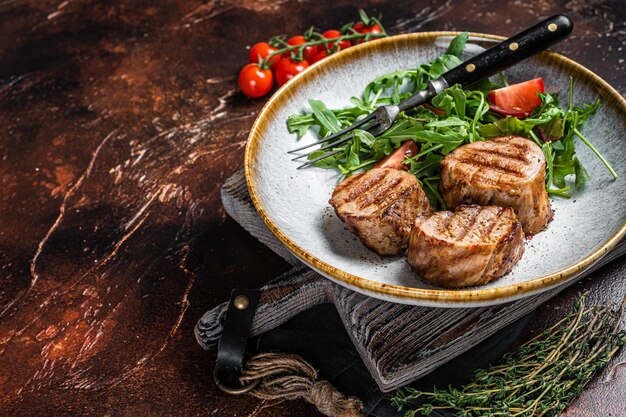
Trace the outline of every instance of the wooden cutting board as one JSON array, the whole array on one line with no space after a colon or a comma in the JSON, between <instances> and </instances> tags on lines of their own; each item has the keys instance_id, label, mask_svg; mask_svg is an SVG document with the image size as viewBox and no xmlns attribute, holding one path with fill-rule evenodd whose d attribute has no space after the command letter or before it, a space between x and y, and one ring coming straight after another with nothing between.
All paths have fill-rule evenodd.
<instances>
[{"instance_id":1,"label":"wooden cutting board","mask_svg":"<svg viewBox=\"0 0 626 417\"><path fill-rule=\"evenodd\" d=\"M258 335L280 325L300 312L322 303L334 304L360 356L382 391L386 392L407 384L428 373L476 345L499 330L525 315L567 287L563 286L532 297L501 305L477 308L439 308L412 306L387 302L366 296L337 285L305 266L280 243L266 227L254 208L248 194L244 173L240 171L228 179L222 187L222 201L227 212L249 232L294 266L290 271L261 287L261 299L255 315L251 336ZM206 349L216 344L221 333L221 324L228 303L223 303L206 313L198 322L195 331L198 342ZM587 274L626 253L626 241L622 241L614 249L591 268Z\"/></svg>"}]
</instances>

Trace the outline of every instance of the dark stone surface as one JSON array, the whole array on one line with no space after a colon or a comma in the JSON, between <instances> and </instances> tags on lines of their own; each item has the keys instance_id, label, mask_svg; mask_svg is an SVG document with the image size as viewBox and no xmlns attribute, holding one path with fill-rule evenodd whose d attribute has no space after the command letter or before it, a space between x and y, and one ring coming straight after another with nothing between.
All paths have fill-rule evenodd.
<instances>
[{"instance_id":1,"label":"dark stone surface","mask_svg":"<svg viewBox=\"0 0 626 417\"><path fill-rule=\"evenodd\" d=\"M355 19L357 6L346 1L193 1L3 0L0 5L0 415L147 415L272 416L317 415L311 406L303 402L263 403L248 397L231 398L219 393L209 380L214 353L203 352L193 339L193 325L203 312L226 298L233 287L258 286L287 268L286 264L225 216L218 195L222 181L241 167L245 136L264 100L250 101L236 91L236 76L247 55L246 46L276 33L298 34L313 24L326 29ZM626 15L621 1L373 1L357 3L371 12L380 11L390 33L450 29L510 35L555 12L567 12L577 24L573 36L554 48L598 73L621 92L626 85L625 65ZM626 382L623 365L581 399L572 415L621 415ZM563 295L537 313L536 330L571 299Z\"/></svg>"}]
</instances>

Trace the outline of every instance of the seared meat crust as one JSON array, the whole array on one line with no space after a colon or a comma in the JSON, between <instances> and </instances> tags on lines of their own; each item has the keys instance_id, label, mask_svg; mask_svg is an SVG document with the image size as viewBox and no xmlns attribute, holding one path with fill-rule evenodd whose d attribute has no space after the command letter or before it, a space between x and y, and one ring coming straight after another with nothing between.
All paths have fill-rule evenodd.
<instances>
[{"instance_id":1,"label":"seared meat crust","mask_svg":"<svg viewBox=\"0 0 626 417\"><path fill-rule=\"evenodd\" d=\"M440 191L447 205L451 209L463 204L495 205L512 208L527 234L535 234L544 229L553 216L545 184L545 157L540 147L528 139L514 136L502 136L487 141L470 143L459 148L445 157L441 162L441 170Z\"/></svg>"},{"instance_id":2,"label":"seared meat crust","mask_svg":"<svg viewBox=\"0 0 626 417\"><path fill-rule=\"evenodd\" d=\"M333 192L330 202L339 218L345 222L350 231L357 235L365 246L381 255L394 255L402 253L407 247L410 231L416 216L431 214L432 210L429 201L415 176L406 172L390 168L374 168L364 173L351 176L339 184Z\"/></svg>"},{"instance_id":3,"label":"seared meat crust","mask_svg":"<svg viewBox=\"0 0 626 417\"><path fill-rule=\"evenodd\" d=\"M519 260L524 252L524 232L512 209L493 206L484 207L476 205L458 206L455 212L443 211L427 216L418 217L411 232L408 253L408 261L413 270L426 280L436 285L449 288L459 288L486 284L508 273Z\"/></svg>"}]
</instances>

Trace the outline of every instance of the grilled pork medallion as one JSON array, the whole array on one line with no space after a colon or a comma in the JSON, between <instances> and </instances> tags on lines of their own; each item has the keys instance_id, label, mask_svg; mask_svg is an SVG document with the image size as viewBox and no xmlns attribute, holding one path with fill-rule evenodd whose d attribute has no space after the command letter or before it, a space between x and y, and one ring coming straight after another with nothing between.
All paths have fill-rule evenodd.
<instances>
[{"instance_id":1,"label":"grilled pork medallion","mask_svg":"<svg viewBox=\"0 0 626 417\"><path fill-rule=\"evenodd\" d=\"M545 157L540 147L528 139L514 136L502 136L491 140L471 143L457 149L445 157L441 162L441 171L440 190L449 209L464 204L496 205L513 208L517 217L527 234L535 234L544 229L553 216L545 184Z\"/></svg>"},{"instance_id":2,"label":"grilled pork medallion","mask_svg":"<svg viewBox=\"0 0 626 417\"><path fill-rule=\"evenodd\" d=\"M512 209L493 206L466 205L457 207L455 212L441 211L429 216L418 217L411 232L408 253L408 261L413 270L429 282L443 287L454 288L482 285L494 280L508 273L519 260L524 252L524 235L523 230Z\"/></svg>"},{"instance_id":3,"label":"grilled pork medallion","mask_svg":"<svg viewBox=\"0 0 626 417\"><path fill-rule=\"evenodd\" d=\"M394 255L402 253L407 247L410 231L416 217L430 214L432 209L426 196L415 176L406 172L391 168L374 168L364 173L355 175L346 179L337 186L333 192L330 202L340 219L345 222L349 230L356 234L365 246L381 255Z\"/></svg>"}]
</instances>

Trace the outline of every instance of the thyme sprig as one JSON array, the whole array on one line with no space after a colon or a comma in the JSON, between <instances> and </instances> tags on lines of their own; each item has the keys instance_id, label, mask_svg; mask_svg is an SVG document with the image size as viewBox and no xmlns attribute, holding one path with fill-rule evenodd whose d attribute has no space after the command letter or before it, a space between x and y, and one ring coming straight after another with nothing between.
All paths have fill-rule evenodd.
<instances>
[{"instance_id":1,"label":"thyme sprig","mask_svg":"<svg viewBox=\"0 0 626 417\"><path fill-rule=\"evenodd\" d=\"M402 388L396 391L391 403L400 410L416 407L406 412L405 417L428 416L435 410L448 410L458 417L491 417L495 416L528 417L540 416L551 417L557 416L576 398L598 370L604 367L626 341L626 331L619 330L624 304L617 310L609 306L586 306L584 295L577 299L573 312L552 327L503 358L501 363L484 370L476 371L472 381L461 388L434 389L431 393L410 388Z\"/></svg>"}]
</instances>

